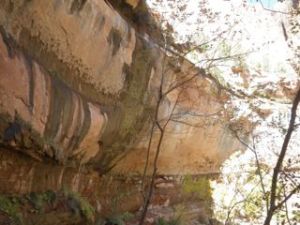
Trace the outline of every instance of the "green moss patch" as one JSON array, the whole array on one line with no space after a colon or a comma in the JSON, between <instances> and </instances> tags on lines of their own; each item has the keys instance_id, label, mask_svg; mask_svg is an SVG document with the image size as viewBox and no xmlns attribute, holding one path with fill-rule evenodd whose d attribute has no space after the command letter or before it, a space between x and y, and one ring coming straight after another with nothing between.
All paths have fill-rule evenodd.
<instances>
[{"instance_id":1,"label":"green moss patch","mask_svg":"<svg viewBox=\"0 0 300 225\"><path fill-rule=\"evenodd\" d=\"M187 194L192 194L190 193L196 194L196 196L203 200L207 201L211 201L212 199L212 191L209 180L207 177L193 178L193 177L189 175L184 178L182 189L183 187L183 192Z\"/></svg>"},{"instance_id":2,"label":"green moss patch","mask_svg":"<svg viewBox=\"0 0 300 225\"><path fill-rule=\"evenodd\" d=\"M72 211L78 214L79 213L86 219L89 221L93 221L95 217L95 210L94 208L85 197L81 196L79 193L71 191L66 188L64 188L63 191L64 196L67 198L67 202L68 206L72 209Z\"/></svg>"},{"instance_id":3,"label":"green moss patch","mask_svg":"<svg viewBox=\"0 0 300 225\"><path fill-rule=\"evenodd\" d=\"M17 198L11 197L7 197L0 195L0 211L2 211L7 214L13 224L22 224L22 213L20 212L20 208L19 199Z\"/></svg>"},{"instance_id":4,"label":"green moss patch","mask_svg":"<svg viewBox=\"0 0 300 225\"><path fill-rule=\"evenodd\" d=\"M8 196L0 195L0 211L3 212L7 219L7 216L11 224L18 225L27 225L32 224L32 221L46 221L51 220L64 222L61 224L72 224L72 218L77 221L86 221L86 225L94 221L95 215L95 210L86 198L82 197L79 193L70 191L64 190L56 192L51 191L51 190L39 193L33 192L25 195L19 196ZM46 224L52 224L50 222ZM3 222L1 219L0 223Z\"/></svg>"}]
</instances>

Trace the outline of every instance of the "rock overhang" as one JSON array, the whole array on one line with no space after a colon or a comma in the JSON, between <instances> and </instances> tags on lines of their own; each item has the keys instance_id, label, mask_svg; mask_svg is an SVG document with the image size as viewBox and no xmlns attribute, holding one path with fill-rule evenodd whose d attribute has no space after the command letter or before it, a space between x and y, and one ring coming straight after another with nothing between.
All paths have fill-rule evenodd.
<instances>
[{"instance_id":1,"label":"rock overhang","mask_svg":"<svg viewBox=\"0 0 300 225\"><path fill-rule=\"evenodd\" d=\"M1 117L8 120L3 127L3 132L17 121L22 120L27 130L34 131L35 135L29 132L29 139L39 139L38 143L42 142L42 148L27 151L32 155L46 155L63 162L71 159L81 163L92 163L104 172L117 164L116 171L141 171L143 167L150 124L162 70L162 61L165 53L156 45L140 34L113 9L103 1L74 1L66 0L40 1L34 0L30 1L20 0L13 2L6 0L0 8L0 24L2 28L2 67L0 83L3 87L1 98ZM172 82L195 73L200 73L194 86L184 91L184 95L193 101L182 101L179 106L182 111L191 110L204 115L217 114L213 117L204 117L195 122L203 125L198 127L175 123L171 123L159 164L160 173L182 173L214 172L233 151L240 147L226 126L227 121L219 111L222 111L223 101L215 91L216 87L191 64L184 60L179 71L173 66L171 58L166 61L169 66L166 76ZM175 91L168 96L161 113L165 114L179 92ZM13 138L19 140L19 149L24 149L24 136L18 139L13 134ZM10 90L10 86L15 86L18 91ZM15 51L17 55L10 55Z\"/></svg>"}]
</instances>

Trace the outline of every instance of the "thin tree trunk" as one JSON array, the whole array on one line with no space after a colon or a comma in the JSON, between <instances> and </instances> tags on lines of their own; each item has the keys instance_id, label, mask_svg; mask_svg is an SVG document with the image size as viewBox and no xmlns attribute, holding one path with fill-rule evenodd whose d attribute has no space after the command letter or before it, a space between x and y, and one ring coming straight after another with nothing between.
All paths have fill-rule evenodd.
<instances>
[{"instance_id":1,"label":"thin tree trunk","mask_svg":"<svg viewBox=\"0 0 300 225\"><path fill-rule=\"evenodd\" d=\"M152 173L150 185L149 190L146 197L145 202L141 216L141 218L139 222L139 225L143 225L144 223L145 218L147 214L148 209L153 192L154 186L155 177L157 173L157 163L159 155L161 149L161 145L163 140L164 134L164 130L162 129L160 129L160 135L158 144L156 153L155 155L153 172Z\"/></svg>"},{"instance_id":2,"label":"thin tree trunk","mask_svg":"<svg viewBox=\"0 0 300 225\"><path fill-rule=\"evenodd\" d=\"M286 154L291 137L292 133L294 129L295 120L297 115L297 109L300 99L300 87L293 102L293 103L291 111L291 116L289 125L288 130L285 136L283 144L273 173L271 187L270 202L270 206L268 210L264 225L270 225L270 223L274 214L275 210L279 208L276 206L276 202L277 186L279 173L281 169L284 158Z\"/></svg>"}]
</instances>

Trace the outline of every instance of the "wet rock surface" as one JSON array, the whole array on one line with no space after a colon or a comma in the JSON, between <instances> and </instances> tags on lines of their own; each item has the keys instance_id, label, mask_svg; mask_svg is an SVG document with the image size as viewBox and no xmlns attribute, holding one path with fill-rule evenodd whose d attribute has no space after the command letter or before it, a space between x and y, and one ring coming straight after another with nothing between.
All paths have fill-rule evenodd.
<instances>
[{"instance_id":1,"label":"wet rock surface","mask_svg":"<svg viewBox=\"0 0 300 225\"><path fill-rule=\"evenodd\" d=\"M77 168L58 166L34 161L29 157L25 155L13 154L11 152L1 149L0 178L0 210L4 213L0 218L0 222L4 222L7 220L22 218L26 224L30 224L30 221L39 221L48 220L54 222L51 224L73 224L82 223L89 220L92 225L101 220L113 220L118 218L122 218L126 224L136 224L140 216L140 211L143 204L143 194L141 186L141 177L137 176L132 177L116 175L102 176L86 167L82 167L79 171ZM166 220L177 219L177 217L187 221L200 221L212 217L211 206L212 203L209 188L210 190L208 176L190 177L161 176L156 178L154 194L152 198L147 218L148 224L155 224L160 217ZM130 214L131 217L125 218L125 214ZM146 188L149 181L146 180ZM38 222L32 222L32 224L38 224Z\"/></svg>"},{"instance_id":2,"label":"wet rock surface","mask_svg":"<svg viewBox=\"0 0 300 225\"><path fill-rule=\"evenodd\" d=\"M159 163L160 173L166 174L191 173L215 173L221 164L233 151L241 147L230 134L228 127L228 116L223 113L223 107L227 97L224 93L218 91L212 82L203 76L202 72L186 61L179 62L168 56L163 66L162 60L165 53L150 38L147 32L138 30L143 24L128 22L107 1L67 1L59 0L43 2L35 0L31 1L20 0L16 1L5 0L0 7L1 52L0 83L1 90L0 103L0 127L1 143L16 150L21 150L38 160L50 158L60 163L94 164L98 171L105 173L115 167L115 172L142 172L146 157L149 134L162 74L167 77L165 86L166 90L176 83L197 73L198 78L187 84L189 88L175 90L167 95L159 113L162 119L169 113L179 95L181 96L176 111L179 117L168 126ZM125 3L138 12L142 1L130 1ZM155 146L150 150L150 157L154 156ZM158 138L157 133L153 137L154 143Z\"/></svg>"},{"instance_id":3,"label":"wet rock surface","mask_svg":"<svg viewBox=\"0 0 300 225\"><path fill-rule=\"evenodd\" d=\"M142 183L142 176L148 152L149 133L163 76L165 77L163 87L166 92L185 79L190 80L167 94L158 111L158 119L165 120L172 110L175 115L167 126L158 163L158 172L146 222L152 224L180 219L188 224L210 224L212 202L208 174L217 174L221 164L230 154L241 147L231 134L229 128L230 115L226 115L223 110L228 97L199 69L189 62L176 59L165 52L156 41L160 39L160 34L152 23L143 1L61 0L42 1L38 0L4 0L0 7L0 224L67 224L138 224L145 193L149 187L149 177ZM156 129L152 138L153 145L149 150L149 169L147 174L151 172L159 134ZM202 176L185 176L188 174L202 174Z\"/></svg>"}]
</instances>

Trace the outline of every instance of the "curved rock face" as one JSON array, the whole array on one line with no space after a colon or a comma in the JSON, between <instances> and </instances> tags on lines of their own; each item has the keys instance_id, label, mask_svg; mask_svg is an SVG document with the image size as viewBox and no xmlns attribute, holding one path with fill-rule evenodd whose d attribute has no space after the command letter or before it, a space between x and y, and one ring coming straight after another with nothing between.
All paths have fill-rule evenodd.
<instances>
[{"instance_id":1,"label":"curved rock face","mask_svg":"<svg viewBox=\"0 0 300 225\"><path fill-rule=\"evenodd\" d=\"M72 0L34 1L21 0L13 1L8 0L4 2L1 12L1 23L5 30L17 41L18 45L30 55L34 57L48 70L54 73L63 80L71 87L93 100L104 104L113 100L113 97L118 97L124 85L126 75L124 69L132 63L132 56L135 46L136 40L134 31L118 14L102 1L95 0L91 1Z\"/></svg>"},{"instance_id":2,"label":"curved rock face","mask_svg":"<svg viewBox=\"0 0 300 225\"><path fill-rule=\"evenodd\" d=\"M90 102L72 90L57 78L53 76L49 76L38 64L29 57L17 51L13 50L1 40L0 43L0 71L1 77L0 81L1 123L1 138L3 142L17 149L22 150L36 157L40 157L45 154L50 157L62 162L72 157L79 157L82 162L86 162L93 157L99 152L99 146L97 141L102 133L106 123L106 116L102 113L99 105Z\"/></svg>"},{"instance_id":3,"label":"curved rock face","mask_svg":"<svg viewBox=\"0 0 300 225\"><path fill-rule=\"evenodd\" d=\"M214 172L225 159L239 146L226 127L226 117L223 113L223 103L227 97L217 91L213 84L188 62L176 62L169 56L164 61L164 52L151 41L147 34L138 34L109 4L101 0L53 0L49 1L31 0L5 0L0 6L0 28L1 32L0 49L0 144L24 152L38 159L51 158L61 162L91 163L103 172L107 171L117 165L115 172L139 172L143 170L153 115L155 111L157 95L163 75L165 90L194 74L198 74L197 78L185 83L168 94L159 109L160 118L164 119L172 111L172 119L167 128L159 163L160 173L178 174L187 173ZM154 143L151 149L150 160L155 150L155 144L159 136L154 135ZM138 1L128 1L133 4Z\"/></svg>"},{"instance_id":4,"label":"curved rock face","mask_svg":"<svg viewBox=\"0 0 300 225\"><path fill-rule=\"evenodd\" d=\"M167 125L163 131L162 146L159 154L157 167L160 174L184 175L185 174L211 174L218 173L220 167L225 160L235 151L242 148L239 142L233 137L224 107L224 103L228 97L225 93L219 92L212 82L204 77L200 75L169 93L159 107L159 121L162 126ZM143 133L141 132L136 144L133 149L115 168L115 172L128 173L132 173L137 172L142 174L147 163L148 167L147 174L152 174L155 155L158 148L160 138L162 134L158 128L156 127L152 136L148 124ZM184 82L200 72L193 68L188 62L184 62L181 66L180 76L175 76L168 62L166 65L166 77L172 80L181 80L184 76ZM167 92L173 89L172 81L171 84L164 85ZM149 149L149 140L151 137L151 146ZM149 157L147 157L150 148Z\"/></svg>"}]
</instances>

